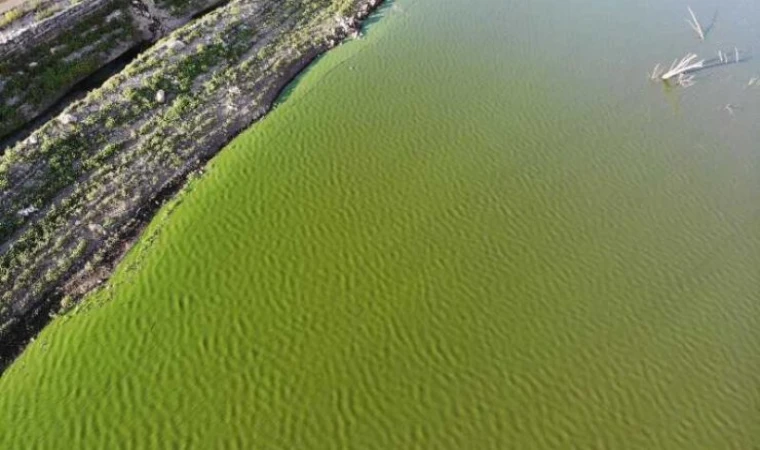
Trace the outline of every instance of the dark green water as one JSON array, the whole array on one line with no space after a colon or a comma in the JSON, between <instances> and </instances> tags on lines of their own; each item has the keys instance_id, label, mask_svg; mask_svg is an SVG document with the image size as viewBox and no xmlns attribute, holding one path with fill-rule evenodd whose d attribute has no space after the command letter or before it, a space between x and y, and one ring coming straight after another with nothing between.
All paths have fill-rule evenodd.
<instances>
[{"instance_id":1,"label":"dark green water","mask_svg":"<svg viewBox=\"0 0 760 450\"><path fill-rule=\"evenodd\" d=\"M686 4L663 2L460 0L399 0L386 8L363 40L345 45L318 62L299 82L273 114L232 143L180 200L164 210L106 288L73 313L55 321L0 379L0 448L260 448L265 449L614 448L753 449L760 440L760 247L758 127L760 88L746 85L760 70L759 59L702 72L693 88L669 90L647 80L647 70L692 50L707 56L737 46L749 57L760 27L760 14L754 2L691 3L697 14L708 18L719 5L718 22L702 44L685 24Z\"/></svg>"}]
</instances>

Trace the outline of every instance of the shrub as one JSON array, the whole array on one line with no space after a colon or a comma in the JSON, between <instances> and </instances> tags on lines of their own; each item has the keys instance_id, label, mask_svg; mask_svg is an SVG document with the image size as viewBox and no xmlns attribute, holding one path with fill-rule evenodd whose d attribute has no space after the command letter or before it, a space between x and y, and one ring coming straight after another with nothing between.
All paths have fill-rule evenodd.
<instances>
[{"instance_id":1,"label":"shrub","mask_svg":"<svg viewBox=\"0 0 760 450\"><path fill-rule=\"evenodd\" d=\"M59 11L59 7L55 6L52 6L52 7L40 10L35 13L35 18L37 21L41 21L52 16Z\"/></svg>"},{"instance_id":2,"label":"shrub","mask_svg":"<svg viewBox=\"0 0 760 450\"><path fill-rule=\"evenodd\" d=\"M61 310L65 311L71 308L74 304L74 300L71 296L67 295L61 299L60 304Z\"/></svg>"},{"instance_id":3,"label":"shrub","mask_svg":"<svg viewBox=\"0 0 760 450\"><path fill-rule=\"evenodd\" d=\"M4 27L15 21L19 19L24 15L23 11L19 8L14 8L5 12L0 19L0 27Z\"/></svg>"}]
</instances>

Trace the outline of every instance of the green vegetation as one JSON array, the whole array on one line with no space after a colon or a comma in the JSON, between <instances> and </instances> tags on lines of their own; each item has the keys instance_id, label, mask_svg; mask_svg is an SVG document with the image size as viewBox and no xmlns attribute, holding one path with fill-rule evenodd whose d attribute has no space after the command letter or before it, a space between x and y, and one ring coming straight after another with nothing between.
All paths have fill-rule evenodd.
<instances>
[{"instance_id":1,"label":"green vegetation","mask_svg":"<svg viewBox=\"0 0 760 450\"><path fill-rule=\"evenodd\" d=\"M35 21L41 21L53 16L62 9L57 5L53 5L43 9L38 10L35 14Z\"/></svg>"},{"instance_id":2,"label":"green vegetation","mask_svg":"<svg viewBox=\"0 0 760 450\"><path fill-rule=\"evenodd\" d=\"M0 28L4 27L17 20L24 16L24 11L20 8L17 7L12 9L5 12L0 18Z\"/></svg>"}]
</instances>

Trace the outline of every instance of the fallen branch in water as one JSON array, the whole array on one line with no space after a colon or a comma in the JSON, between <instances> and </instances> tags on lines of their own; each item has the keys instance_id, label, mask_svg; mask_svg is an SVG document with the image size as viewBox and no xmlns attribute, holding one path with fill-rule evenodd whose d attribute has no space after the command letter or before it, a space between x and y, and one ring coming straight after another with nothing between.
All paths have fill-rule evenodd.
<instances>
[{"instance_id":1,"label":"fallen branch in water","mask_svg":"<svg viewBox=\"0 0 760 450\"><path fill-rule=\"evenodd\" d=\"M687 8L691 16L691 20L687 19L687 22L698 35L701 41L705 41L705 33L696 16L692 9L688 6Z\"/></svg>"},{"instance_id":2,"label":"fallen branch in water","mask_svg":"<svg viewBox=\"0 0 760 450\"><path fill-rule=\"evenodd\" d=\"M651 73L649 73L649 76L650 80L655 80L659 79L662 73L662 69L660 68L660 64L658 63L653 69Z\"/></svg>"},{"instance_id":3,"label":"fallen branch in water","mask_svg":"<svg viewBox=\"0 0 760 450\"><path fill-rule=\"evenodd\" d=\"M686 88L693 86L696 82L694 81L694 77L695 76L682 73L681 72L676 79L677 84L685 88Z\"/></svg>"},{"instance_id":4,"label":"fallen branch in water","mask_svg":"<svg viewBox=\"0 0 760 450\"><path fill-rule=\"evenodd\" d=\"M671 65L668 71L661 75L661 80L667 81L694 70L700 69L704 67L705 60L694 61L699 57L696 54L690 53L680 60L676 59Z\"/></svg>"}]
</instances>

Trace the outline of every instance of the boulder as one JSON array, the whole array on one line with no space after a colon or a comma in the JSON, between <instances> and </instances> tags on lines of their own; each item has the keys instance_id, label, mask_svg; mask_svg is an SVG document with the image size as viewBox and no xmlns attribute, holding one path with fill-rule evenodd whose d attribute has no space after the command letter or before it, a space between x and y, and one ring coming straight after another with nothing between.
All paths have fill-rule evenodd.
<instances>
[{"instance_id":1,"label":"boulder","mask_svg":"<svg viewBox=\"0 0 760 450\"><path fill-rule=\"evenodd\" d=\"M96 234L102 235L106 235L107 233L105 229L102 225L94 223L91 223L87 225L88 230Z\"/></svg>"},{"instance_id":2,"label":"boulder","mask_svg":"<svg viewBox=\"0 0 760 450\"><path fill-rule=\"evenodd\" d=\"M186 45L183 41L179 40L172 40L167 44L168 48L169 48L176 51L180 50L186 47Z\"/></svg>"},{"instance_id":3,"label":"boulder","mask_svg":"<svg viewBox=\"0 0 760 450\"><path fill-rule=\"evenodd\" d=\"M25 218L29 216L38 211L38 210L39 209L34 206L30 206L17 211L18 216L19 215Z\"/></svg>"},{"instance_id":4,"label":"boulder","mask_svg":"<svg viewBox=\"0 0 760 450\"><path fill-rule=\"evenodd\" d=\"M123 15L123 11L121 10L117 10L109 14L105 19L106 23L110 23L115 20L119 18Z\"/></svg>"},{"instance_id":5,"label":"boulder","mask_svg":"<svg viewBox=\"0 0 760 450\"><path fill-rule=\"evenodd\" d=\"M66 125L74 123L78 122L77 121L76 117L70 114L66 113L59 115L59 120L62 124Z\"/></svg>"}]
</instances>

